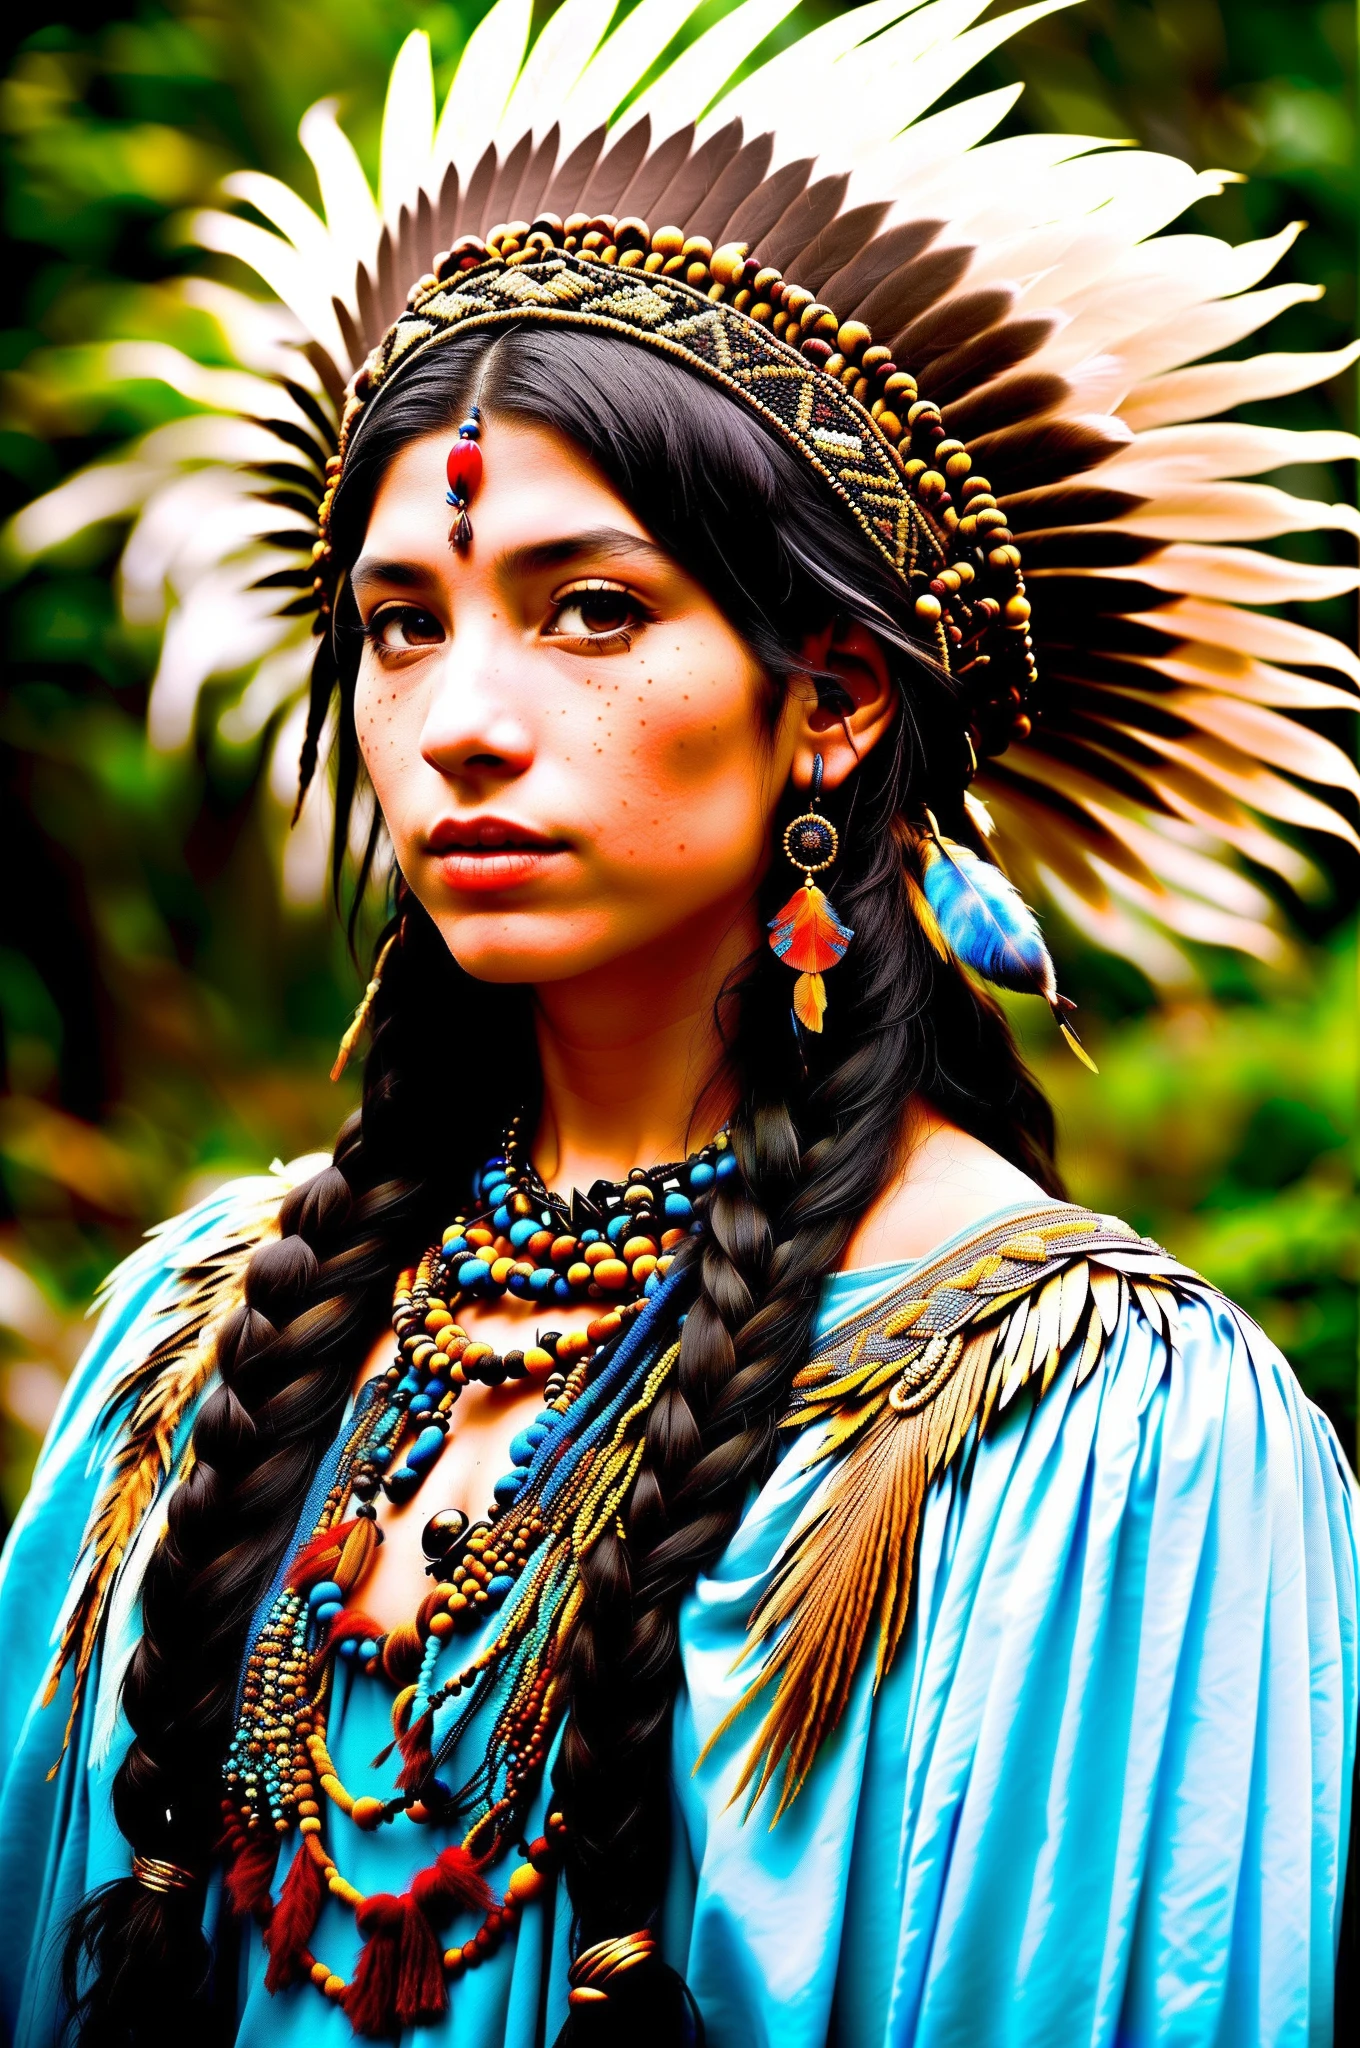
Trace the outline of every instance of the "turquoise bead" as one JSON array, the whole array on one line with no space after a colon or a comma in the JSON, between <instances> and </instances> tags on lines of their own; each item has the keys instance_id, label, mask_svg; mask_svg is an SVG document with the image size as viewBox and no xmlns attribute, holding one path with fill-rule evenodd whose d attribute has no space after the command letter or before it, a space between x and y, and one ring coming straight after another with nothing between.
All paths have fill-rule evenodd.
<instances>
[{"instance_id":1,"label":"turquoise bead","mask_svg":"<svg viewBox=\"0 0 1360 2048\"><path fill-rule=\"evenodd\" d=\"M508 1234L512 1246L517 1249L523 1247L531 1236L536 1234L540 1226L535 1219L531 1218L521 1218L512 1224Z\"/></svg>"},{"instance_id":2,"label":"turquoise bead","mask_svg":"<svg viewBox=\"0 0 1360 2048\"><path fill-rule=\"evenodd\" d=\"M701 1162L694 1165L689 1171L689 1184L692 1192L698 1192L712 1185L715 1178L715 1168L707 1162Z\"/></svg>"},{"instance_id":3,"label":"turquoise bead","mask_svg":"<svg viewBox=\"0 0 1360 2048\"><path fill-rule=\"evenodd\" d=\"M456 1277L458 1286L462 1289L467 1290L481 1283L489 1277L490 1267L486 1261L475 1257L466 1260L459 1266Z\"/></svg>"},{"instance_id":4,"label":"turquoise bead","mask_svg":"<svg viewBox=\"0 0 1360 2048\"><path fill-rule=\"evenodd\" d=\"M311 1590L309 1596L309 1604L314 1609L328 1603L341 1601L343 1597L342 1587L335 1581L323 1581L315 1585Z\"/></svg>"},{"instance_id":5,"label":"turquoise bead","mask_svg":"<svg viewBox=\"0 0 1360 2048\"><path fill-rule=\"evenodd\" d=\"M406 1453L407 1464L418 1473L426 1471L440 1455L444 1445L444 1433L432 1426L423 1429Z\"/></svg>"},{"instance_id":6,"label":"turquoise bead","mask_svg":"<svg viewBox=\"0 0 1360 2048\"><path fill-rule=\"evenodd\" d=\"M515 1582L512 1576L501 1574L494 1577L489 1581L486 1589L490 1603L496 1605L502 1603L514 1587Z\"/></svg>"},{"instance_id":7,"label":"turquoise bead","mask_svg":"<svg viewBox=\"0 0 1360 2048\"><path fill-rule=\"evenodd\" d=\"M665 1197L664 1210L665 1217L680 1221L688 1220L693 1215L693 1206L687 1197L679 1193L670 1193Z\"/></svg>"}]
</instances>

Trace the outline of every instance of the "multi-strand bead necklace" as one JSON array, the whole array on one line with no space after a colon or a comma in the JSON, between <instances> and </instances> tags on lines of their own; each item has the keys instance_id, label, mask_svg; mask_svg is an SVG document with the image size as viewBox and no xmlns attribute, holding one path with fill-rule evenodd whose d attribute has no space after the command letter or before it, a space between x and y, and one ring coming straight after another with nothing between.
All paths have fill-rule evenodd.
<instances>
[{"instance_id":1,"label":"multi-strand bead necklace","mask_svg":"<svg viewBox=\"0 0 1360 2048\"><path fill-rule=\"evenodd\" d=\"M481 1875L515 1835L540 1777L561 1697L550 1664L516 1673L502 1753L499 1797L487 1797L459 1847L447 1849L400 1894L367 1898L344 1879L323 1840L323 1798L367 1831L402 1817L419 1826L467 1810L436 1776L431 1737L436 1709L481 1686L498 1653L494 1644L437 1684L437 1665L449 1639L474 1632L509 1595L552 1528L538 1511L514 1513L532 1463L590 1382L595 1361L658 1287L711 1188L735 1167L724 1133L684 1163L633 1172L625 1183L599 1183L569 1204L546 1189L520 1151L513 1125L503 1150L474 1176L472 1206L397 1284L392 1311L397 1357L361 1394L311 1534L286 1568L248 1652L237 1721L225 1765L225 1817L232 1900L264 1923L271 1990L308 1976L366 2035L430 2021L447 2009L447 1982L495 1951L525 1904L545 1887L560 1853L560 1816L531 1844L498 1903ZM453 1409L469 1381L493 1385L524 1377L543 1380L543 1407L511 1443L511 1463L483 1520L448 1507L428 1519L421 1538L432 1585L410 1620L382 1633L355 1603L380 1543L379 1497L405 1503L421 1488L444 1448ZM403 1761L394 1794L354 1796L340 1780L326 1745L327 1710L338 1658L394 1686L393 1733ZM540 1332L532 1346L503 1353L471 1338L456 1317L462 1308L509 1293L556 1307L587 1301L601 1310L583 1333ZM312 1954L309 1945L327 1895L352 1907L366 1943L349 1983ZM271 1883L279 1845L297 1827L303 1840L276 1905ZM464 1908L478 1911L482 1922L470 1939L447 1949L438 1934Z\"/></svg>"}]
</instances>

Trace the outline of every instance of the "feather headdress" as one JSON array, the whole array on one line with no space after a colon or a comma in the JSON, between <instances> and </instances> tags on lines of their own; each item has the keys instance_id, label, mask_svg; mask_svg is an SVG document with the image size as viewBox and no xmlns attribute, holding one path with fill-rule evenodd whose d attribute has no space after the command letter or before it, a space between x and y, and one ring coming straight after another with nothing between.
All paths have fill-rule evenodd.
<instances>
[{"instance_id":1,"label":"feather headdress","mask_svg":"<svg viewBox=\"0 0 1360 2048\"><path fill-rule=\"evenodd\" d=\"M924 639L971 676L970 717L998 851L1028 894L1044 890L1094 936L1159 966L1169 933L1278 956L1270 898L1236 865L1241 858L1298 884L1309 868L1288 834L1317 830L1359 845L1351 814L1360 784L1352 759L1295 715L1356 709L1360 661L1342 642L1266 610L1355 588L1358 574L1287 562L1255 544L1315 528L1360 533L1360 514L1253 480L1287 465L1354 456L1354 437L1240 425L1219 416L1336 375L1359 351L1214 360L1311 289L1263 283L1296 231L1240 246L1167 228L1223 180L1168 157L1055 134L987 141L1015 94L994 91L930 112L981 57L1063 0L1042 0L987 21L988 0L869 0L738 77L794 0L744 0L673 57L694 0L644 0L615 24L616 0L565 0L530 45L530 0L498 0L470 37L442 110L437 114L426 38L408 38L389 83L376 197L328 103L311 109L300 131L322 190L322 216L275 179L242 172L226 192L268 223L217 210L197 223L202 245L248 265L278 304L200 281L189 288L218 313L242 367L211 371L160 345L120 344L111 371L163 377L203 405L207 416L152 435L124 462L88 470L19 515L14 540L36 551L97 518L138 514L124 558L125 600L144 615L163 599L169 612L150 718L165 744L188 732L198 691L210 675L255 671L233 719L246 731L297 699L279 739L285 785L303 733L317 520L353 382L390 371L392 326L423 279L407 320L468 317L428 308L467 274L503 311L514 264L550 259L597 290L610 262L651 276L671 318L685 291L720 303L709 327L761 334L762 362L813 364L831 424L820 451L830 484L846 416L876 477L846 487L863 508L886 476ZM778 280L780 304L752 293L766 273Z\"/></svg>"}]
</instances>

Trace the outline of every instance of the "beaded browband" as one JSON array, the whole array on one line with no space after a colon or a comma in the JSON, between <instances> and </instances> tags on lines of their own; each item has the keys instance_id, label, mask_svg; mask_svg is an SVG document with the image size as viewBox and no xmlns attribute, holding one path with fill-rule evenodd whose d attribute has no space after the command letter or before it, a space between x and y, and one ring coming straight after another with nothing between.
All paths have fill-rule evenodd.
<instances>
[{"instance_id":1,"label":"beaded browband","mask_svg":"<svg viewBox=\"0 0 1360 2048\"><path fill-rule=\"evenodd\" d=\"M470 332L536 322L607 330L680 360L732 394L780 433L827 485L913 594L916 628L925 648L954 678L969 678L970 742L977 756L995 754L1031 730L1026 706L1036 673L1018 548L986 479L976 475L961 440L947 438L940 410L860 320L841 321L833 309L749 255L741 241L714 249L707 238L632 218L543 215L459 240L412 289L406 310L373 349L351 384L321 506L314 592L324 617L330 610L336 581L329 535L330 507L357 421L370 400L406 365L440 344Z\"/></svg>"}]
</instances>

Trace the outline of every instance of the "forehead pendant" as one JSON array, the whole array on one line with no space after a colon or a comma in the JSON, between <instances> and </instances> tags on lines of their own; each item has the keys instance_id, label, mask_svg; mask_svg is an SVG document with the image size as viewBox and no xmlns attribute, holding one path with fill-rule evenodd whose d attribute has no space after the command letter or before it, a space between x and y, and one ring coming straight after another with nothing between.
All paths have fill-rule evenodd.
<instances>
[{"instance_id":1,"label":"forehead pendant","mask_svg":"<svg viewBox=\"0 0 1360 2048\"><path fill-rule=\"evenodd\" d=\"M483 455L478 444L480 436L480 408L474 403L459 429L459 437L449 452L446 465L448 486L447 503L457 512L449 533L449 545L460 552L466 551L472 539L472 529L467 510L482 481L484 465Z\"/></svg>"}]
</instances>

